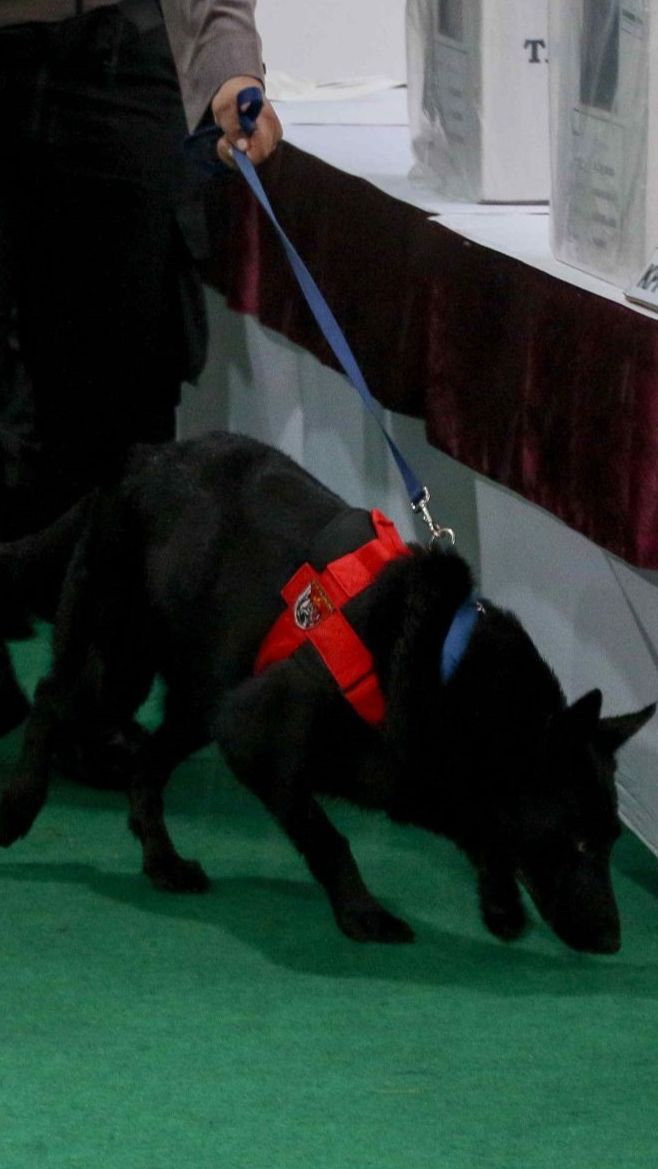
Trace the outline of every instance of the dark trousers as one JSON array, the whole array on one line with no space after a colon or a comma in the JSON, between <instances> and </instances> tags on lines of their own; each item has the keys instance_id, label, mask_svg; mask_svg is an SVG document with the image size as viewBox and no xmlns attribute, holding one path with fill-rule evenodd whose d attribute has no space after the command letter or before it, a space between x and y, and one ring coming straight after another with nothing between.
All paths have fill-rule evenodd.
<instances>
[{"instance_id":1,"label":"dark trousers","mask_svg":"<svg viewBox=\"0 0 658 1169\"><path fill-rule=\"evenodd\" d=\"M90 486L110 476L130 443L173 438L181 381L195 377L204 362L205 330L200 284L190 250L190 229L200 228L189 199L190 185L181 146L186 132L175 72L163 25L142 32L113 7L55 24L35 24L0 30L0 474L0 538L9 539L44 525Z\"/></svg>"}]
</instances>

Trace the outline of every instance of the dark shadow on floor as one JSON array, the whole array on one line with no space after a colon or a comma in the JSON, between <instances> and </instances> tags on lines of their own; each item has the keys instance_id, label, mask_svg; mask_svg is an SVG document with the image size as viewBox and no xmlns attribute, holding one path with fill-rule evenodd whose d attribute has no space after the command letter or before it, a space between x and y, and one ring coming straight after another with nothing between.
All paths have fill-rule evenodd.
<instances>
[{"instance_id":1,"label":"dark shadow on floor","mask_svg":"<svg viewBox=\"0 0 658 1169\"><path fill-rule=\"evenodd\" d=\"M531 950L533 932L545 929L540 923L534 926L526 940L507 946L485 936L475 939L454 932L440 931L425 921L410 919L418 938L413 946L362 945L349 941L337 931L321 891L308 882L254 877L218 879L209 893L201 896L179 896L153 891L142 876L101 872L86 864L10 863L0 866L2 880L86 885L98 895L135 908L144 913L177 921L194 921L216 929L218 951L221 955L221 932L226 932L263 955L271 963L300 973L339 978L381 980L435 987L458 985L480 992L503 996L536 995L566 996L619 995L658 999L657 965L626 962L622 955L605 959L571 952L555 939L555 955Z\"/></svg>"}]
</instances>

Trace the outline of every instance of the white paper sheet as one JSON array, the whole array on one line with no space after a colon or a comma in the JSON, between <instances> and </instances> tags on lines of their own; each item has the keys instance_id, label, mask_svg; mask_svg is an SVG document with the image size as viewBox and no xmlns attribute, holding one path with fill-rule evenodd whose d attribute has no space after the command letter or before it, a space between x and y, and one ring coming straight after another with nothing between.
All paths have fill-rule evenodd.
<instances>
[{"instance_id":1,"label":"white paper sheet","mask_svg":"<svg viewBox=\"0 0 658 1169\"><path fill-rule=\"evenodd\" d=\"M280 71L268 71L266 84L269 99L274 102L293 102L330 103L353 100L400 87L405 88L403 79L380 75L375 75L353 78L339 78L329 81L319 81L290 74Z\"/></svg>"}]
</instances>

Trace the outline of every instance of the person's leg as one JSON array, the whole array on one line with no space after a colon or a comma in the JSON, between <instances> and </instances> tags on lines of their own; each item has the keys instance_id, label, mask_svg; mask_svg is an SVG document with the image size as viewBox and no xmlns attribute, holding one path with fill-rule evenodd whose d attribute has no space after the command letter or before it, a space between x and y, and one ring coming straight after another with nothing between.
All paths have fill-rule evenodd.
<instances>
[{"instance_id":1,"label":"person's leg","mask_svg":"<svg viewBox=\"0 0 658 1169\"><path fill-rule=\"evenodd\" d=\"M177 209L186 186L181 147L185 128L175 74L163 28L142 35L116 12L108 11L56 25L33 25L0 30L0 135L4 160L0 172L0 540L14 539L43 527L93 484L110 476L131 442L172 439L181 380L200 371L205 333L199 280L177 224ZM0 676L0 732L16 724L26 711L6 652L2 650Z\"/></svg>"},{"instance_id":2,"label":"person's leg","mask_svg":"<svg viewBox=\"0 0 658 1169\"><path fill-rule=\"evenodd\" d=\"M14 89L14 77L21 76L25 94L29 81L36 82L38 70L33 53L33 40L28 30L0 30L0 140L2 144L3 164L0 168L0 541L10 540L30 528L32 515L35 451L34 421L30 381L19 348L17 330L15 263L17 226L12 213L17 201L11 195L17 180L16 145L24 135L31 111ZM28 715L29 704L17 681L5 642L0 639L0 735L4 735L19 725ZM5 638L29 634L29 625L24 623L7 597L7 588L4 580L0 588L0 631Z\"/></svg>"},{"instance_id":3,"label":"person's leg","mask_svg":"<svg viewBox=\"0 0 658 1169\"><path fill-rule=\"evenodd\" d=\"M0 138L2 142L3 164L0 168L0 540L9 540L22 533L29 518L36 451L32 399L30 381L19 345L16 297L16 262L19 249L18 224L14 213L18 200L12 196L20 182L18 171L17 144L24 138L30 118L29 102L25 100L28 90L36 87L39 68L34 54L35 44L28 30L0 30ZM22 80L21 92L17 91L13 82L18 75Z\"/></svg>"},{"instance_id":4,"label":"person's leg","mask_svg":"<svg viewBox=\"0 0 658 1169\"><path fill-rule=\"evenodd\" d=\"M16 148L12 211L17 222L16 295L20 344L32 385L35 437L41 453L37 476L35 514L27 516L31 527L48 521L94 483L111 477L128 447L136 441L162 441L174 437L175 409L183 379L190 374L190 344L183 323L182 286L191 279L192 263L176 220L177 205L185 194L186 178L181 150L185 127L175 74L163 27L142 34L116 11L111 9L37 30L39 67L27 93L15 95L32 103L32 115ZM204 325L199 308L199 334Z\"/></svg>"}]
</instances>

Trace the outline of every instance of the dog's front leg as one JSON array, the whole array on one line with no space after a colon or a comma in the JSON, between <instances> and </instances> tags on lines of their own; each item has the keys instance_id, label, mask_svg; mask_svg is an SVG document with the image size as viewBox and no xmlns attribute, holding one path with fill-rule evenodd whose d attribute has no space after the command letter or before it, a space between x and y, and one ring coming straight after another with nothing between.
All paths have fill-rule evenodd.
<instances>
[{"instance_id":1,"label":"dog's front leg","mask_svg":"<svg viewBox=\"0 0 658 1169\"><path fill-rule=\"evenodd\" d=\"M331 735L323 748L315 736L322 733L307 693L288 690L285 670L273 667L267 676L247 682L223 704L218 727L219 743L237 777L259 797L303 857L310 871L327 893L338 927L349 937L358 941L407 942L413 940L413 932L407 924L384 908L369 891L362 878L346 838L337 830L314 798L307 778L313 769L312 759L314 752L331 753Z\"/></svg>"},{"instance_id":2,"label":"dog's front leg","mask_svg":"<svg viewBox=\"0 0 658 1169\"><path fill-rule=\"evenodd\" d=\"M364 883L347 840L334 826L316 800L310 797L274 798L269 794L264 802L304 858L312 874L326 890L338 926L348 937L361 942L371 941L393 943L413 941L413 931L405 922L385 909L375 898Z\"/></svg>"},{"instance_id":3,"label":"dog's front leg","mask_svg":"<svg viewBox=\"0 0 658 1169\"><path fill-rule=\"evenodd\" d=\"M492 934L504 941L512 941L519 937L526 928L527 920L518 884L510 867L487 858L476 862L480 906L483 922Z\"/></svg>"},{"instance_id":4,"label":"dog's front leg","mask_svg":"<svg viewBox=\"0 0 658 1169\"><path fill-rule=\"evenodd\" d=\"M261 798L305 860L311 873L326 891L338 926L347 936L357 941L406 942L413 940L413 931L405 922L388 911L380 904L365 885L347 840L335 827L314 798L286 785L285 790L278 784L276 793L262 791L261 785L252 781L248 784Z\"/></svg>"}]
</instances>

